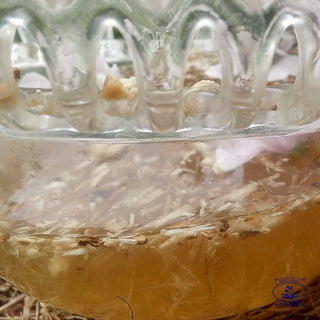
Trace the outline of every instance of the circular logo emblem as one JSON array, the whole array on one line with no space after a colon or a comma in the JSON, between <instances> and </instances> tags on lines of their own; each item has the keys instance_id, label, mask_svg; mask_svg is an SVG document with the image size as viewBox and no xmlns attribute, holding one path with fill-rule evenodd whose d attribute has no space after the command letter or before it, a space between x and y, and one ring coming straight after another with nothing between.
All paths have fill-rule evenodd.
<instances>
[{"instance_id":1,"label":"circular logo emblem","mask_svg":"<svg viewBox=\"0 0 320 320\"><path fill-rule=\"evenodd\" d=\"M276 285L273 289L272 294L278 300L276 305L285 306L296 306L303 305L308 293L307 289L304 285L305 279L303 279L292 277L287 277L285 278L275 279Z\"/></svg>"}]
</instances>

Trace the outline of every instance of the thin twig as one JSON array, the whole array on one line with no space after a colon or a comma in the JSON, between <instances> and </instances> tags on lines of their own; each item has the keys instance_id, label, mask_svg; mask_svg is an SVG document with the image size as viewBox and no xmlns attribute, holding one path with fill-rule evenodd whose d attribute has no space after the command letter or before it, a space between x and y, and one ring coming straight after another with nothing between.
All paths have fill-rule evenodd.
<instances>
[{"instance_id":1,"label":"thin twig","mask_svg":"<svg viewBox=\"0 0 320 320\"><path fill-rule=\"evenodd\" d=\"M315 304L314 300L312 296L313 295L309 293L308 295L312 306L313 308L314 314L315 312L317 316L320 320L320 315L318 309Z\"/></svg>"},{"instance_id":2,"label":"thin twig","mask_svg":"<svg viewBox=\"0 0 320 320\"><path fill-rule=\"evenodd\" d=\"M25 298L25 294L22 294L9 301L5 304L2 306L0 306L0 313L3 312L8 309L8 308L21 301Z\"/></svg>"},{"instance_id":3,"label":"thin twig","mask_svg":"<svg viewBox=\"0 0 320 320\"><path fill-rule=\"evenodd\" d=\"M128 308L129 306L130 314L130 319L133 320L134 320L134 317L132 308L128 302L123 298L121 296L117 296L117 297L127 304Z\"/></svg>"},{"instance_id":4,"label":"thin twig","mask_svg":"<svg viewBox=\"0 0 320 320\"><path fill-rule=\"evenodd\" d=\"M46 319L53 320L50 314L50 311L45 303L41 303L43 313L44 319Z\"/></svg>"},{"instance_id":5,"label":"thin twig","mask_svg":"<svg viewBox=\"0 0 320 320\"><path fill-rule=\"evenodd\" d=\"M36 303L35 319L35 320L39 320L40 305L40 303L38 300Z\"/></svg>"}]
</instances>

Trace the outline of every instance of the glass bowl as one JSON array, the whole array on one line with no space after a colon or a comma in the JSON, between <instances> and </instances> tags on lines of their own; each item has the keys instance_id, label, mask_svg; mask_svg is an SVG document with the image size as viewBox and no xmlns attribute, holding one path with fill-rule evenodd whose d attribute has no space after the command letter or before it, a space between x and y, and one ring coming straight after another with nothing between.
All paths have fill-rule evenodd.
<instances>
[{"instance_id":1,"label":"glass bowl","mask_svg":"<svg viewBox=\"0 0 320 320\"><path fill-rule=\"evenodd\" d=\"M318 69L320 1L282 1L167 1L157 5L147 1L47 1L2 1L0 5L0 149L0 275L27 293L54 306L89 317L105 319L175 319L206 320L239 313L274 302L283 307L302 305L306 296L306 285L320 274L319 246L320 172Z\"/></svg>"}]
</instances>

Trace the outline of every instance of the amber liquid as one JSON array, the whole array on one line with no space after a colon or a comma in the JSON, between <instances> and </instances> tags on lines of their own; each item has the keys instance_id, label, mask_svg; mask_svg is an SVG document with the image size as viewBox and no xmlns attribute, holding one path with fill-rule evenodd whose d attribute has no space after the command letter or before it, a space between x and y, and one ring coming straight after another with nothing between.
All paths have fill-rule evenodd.
<instances>
[{"instance_id":1,"label":"amber liquid","mask_svg":"<svg viewBox=\"0 0 320 320\"><path fill-rule=\"evenodd\" d=\"M208 216L193 218L186 223L181 222L159 228L141 231L132 237L115 237L98 228L56 229L44 232L32 228L23 236L14 232L2 232L0 239L0 274L28 293L57 307L90 317L117 320L129 319L144 320L166 319L177 320L204 320L233 314L263 306L274 301L272 291L276 284L274 279L287 276L305 278L308 283L320 274L320 223L319 168L319 153L310 140L302 154L292 154L283 161L280 170L271 166L284 156L270 153L266 158L256 157L244 165L243 182L259 181L273 170L283 178L284 183L275 186L275 192L270 192L271 185L265 185L248 196L240 216L229 214L227 210L218 212L214 215L222 218L208 224ZM285 204L262 211L256 211L250 201L257 197L266 203L279 194L285 194L290 200ZM304 194L291 195L292 190L303 187ZM203 223L203 230L190 226ZM294 177L293 172L301 173L299 177ZM174 232L179 227L180 232Z\"/></svg>"},{"instance_id":2,"label":"amber liquid","mask_svg":"<svg viewBox=\"0 0 320 320\"><path fill-rule=\"evenodd\" d=\"M205 319L227 315L256 308L275 301L271 291L275 285L274 278L293 276L311 280L320 273L320 232L320 205L299 212L295 212L285 215L281 222L268 233L262 233L245 237L216 235L211 238L202 235L160 248L156 245L140 244L109 248L102 246L88 248L86 254L63 256L63 252L57 252L50 237L40 244L21 243L18 256L13 253L14 249L5 241L0 245L1 272L27 292L55 306L87 316L108 319L130 319L130 309L123 299L130 305L135 319ZM38 254L31 251L36 245Z\"/></svg>"}]
</instances>

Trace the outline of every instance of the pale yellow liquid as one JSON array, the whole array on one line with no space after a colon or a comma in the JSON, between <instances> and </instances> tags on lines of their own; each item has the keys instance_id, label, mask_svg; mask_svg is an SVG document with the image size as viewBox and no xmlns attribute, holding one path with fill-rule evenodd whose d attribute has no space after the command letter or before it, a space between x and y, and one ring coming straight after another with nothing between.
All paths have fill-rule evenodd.
<instances>
[{"instance_id":1,"label":"pale yellow liquid","mask_svg":"<svg viewBox=\"0 0 320 320\"><path fill-rule=\"evenodd\" d=\"M304 186L305 196L298 195L286 203L266 211L255 212L247 200L245 208L239 214L245 217L229 216L221 211L215 215L222 218L210 223L207 216L196 218L186 223L181 222L166 226L137 232L130 238L109 236L103 228L65 229L61 226L45 234L40 229L29 227L25 235L3 232L0 242L0 274L28 293L57 307L86 316L114 320L132 319L139 320L174 319L202 320L220 317L260 307L274 301L272 290L276 284L273 279L288 276L305 278L308 283L320 274L320 220L319 187L318 150L310 144L303 155L290 155L283 163L284 171L279 171L287 181L286 186L278 187L278 193L285 193L289 181L294 183L293 172L302 172L306 168L306 179L299 180L297 187ZM256 158L244 165L244 181L258 180L268 172ZM177 228L185 228L185 232L170 235L162 229L170 230ZM192 232L192 224L205 225L203 230ZM269 191L260 191L262 199ZM253 199L258 193L246 197ZM273 154L268 159L276 160Z\"/></svg>"},{"instance_id":2,"label":"pale yellow liquid","mask_svg":"<svg viewBox=\"0 0 320 320\"><path fill-rule=\"evenodd\" d=\"M319 205L304 211L288 214L279 225L267 234L259 234L242 238L229 236L217 235L210 239L202 235L173 244L161 249L157 245L141 244L125 246L125 248L107 248L103 245L89 250L86 255L76 256L61 256L52 245L52 238L47 239L38 248L40 254L28 255L27 251L35 245L20 244L19 256L12 255L12 249L8 243L2 242L0 247L1 265L1 272L27 292L55 306L87 316L109 319L130 319L130 309L120 298L124 299L130 304L135 319L206 319L235 313L259 307L274 301L272 290L275 285L274 279L286 276L305 278L310 281L320 273L320 232Z\"/></svg>"}]
</instances>

